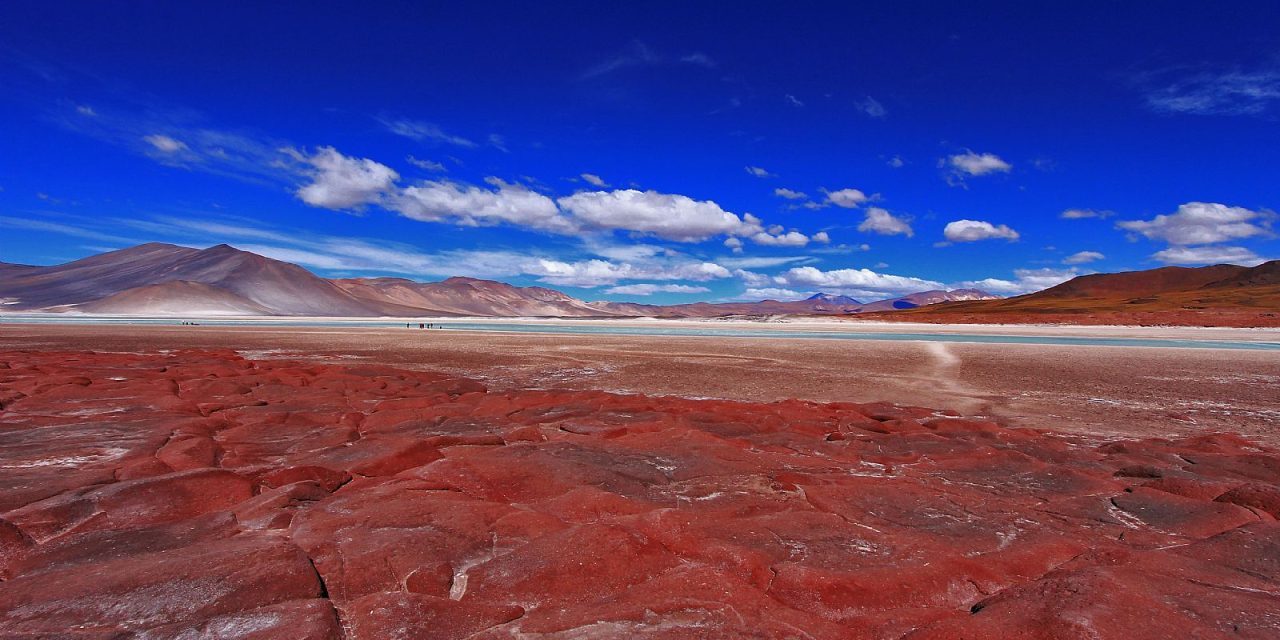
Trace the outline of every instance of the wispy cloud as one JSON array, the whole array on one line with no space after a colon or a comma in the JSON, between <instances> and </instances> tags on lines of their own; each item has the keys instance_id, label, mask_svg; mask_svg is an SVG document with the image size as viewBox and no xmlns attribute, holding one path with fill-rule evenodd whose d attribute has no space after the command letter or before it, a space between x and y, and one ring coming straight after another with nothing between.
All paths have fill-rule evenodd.
<instances>
[{"instance_id":1,"label":"wispy cloud","mask_svg":"<svg viewBox=\"0 0 1280 640\"><path fill-rule=\"evenodd\" d=\"M669 55L657 52L640 40L634 40L621 52L587 68L579 77L583 80L587 80L602 77L625 69L657 66L662 65L689 65L707 69L715 69L719 64L704 52L696 51L681 55Z\"/></svg>"},{"instance_id":2,"label":"wispy cloud","mask_svg":"<svg viewBox=\"0 0 1280 640\"><path fill-rule=\"evenodd\" d=\"M869 96L855 102L855 107L863 114L869 117L878 119L886 117L888 112L884 105L874 98L870 96Z\"/></svg>"},{"instance_id":3,"label":"wispy cloud","mask_svg":"<svg viewBox=\"0 0 1280 640\"><path fill-rule=\"evenodd\" d=\"M70 224L51 222L46 220L8 216L0 216L0 227L29 230L116 243L129 244L138 244L138 240L107 232Z\"/></svg>"},{"instance_id":4,"label":"wispy cloud","mask_svg":"<svg viewBox=\"0 0 1280 640\"><path fill-rule=\"evenodd\" d=\"M1146 87L1146 105L1157 112L1201 115L1261 115L1280 102L1280 66L1249 70L1201 71L1171 70L1147 75L1140 80Z\"/></svg>"},{"instance_id":5,"label":"wispy cloud","mask_svg":"<svg viewBox=\"0 0 1280 640\"><path fill-rule=\"evenodd\" d=\"M479 146L475 142L467 138L447 133L440 127L433 123L403 118L392 118L383 116L378 118L379 122L391 133L420 142L441 143L464 148L473 148Z\"/></svg>"}]
</instances>

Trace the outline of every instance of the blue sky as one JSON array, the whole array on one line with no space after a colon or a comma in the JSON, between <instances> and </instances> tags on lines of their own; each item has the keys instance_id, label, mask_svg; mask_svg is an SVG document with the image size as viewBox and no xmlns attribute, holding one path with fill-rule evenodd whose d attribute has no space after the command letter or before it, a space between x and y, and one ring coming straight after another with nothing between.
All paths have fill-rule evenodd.
<instances>
[{"instance_id":1,"label":"blue sky","mask_svg":"<svg viewBox=\"0 0 1280 640\"><path fill-rule=\"evenodd\" d=\"M826 290L872 299L933 287L980 286L1004 295L1042 288L1080 273L1228 262L1250 264L1280 256L1275 230L1280 162L1280 5L1272 3L828 3L639 3L629 8L586 3L272 3L12 2L0 11L0 261L47 265L150 240L204 246L225 242L336 276L394 275L427 281L458 274L557 287L583 298L664 302L790 297Z\"/></svg>"}]
</instances>

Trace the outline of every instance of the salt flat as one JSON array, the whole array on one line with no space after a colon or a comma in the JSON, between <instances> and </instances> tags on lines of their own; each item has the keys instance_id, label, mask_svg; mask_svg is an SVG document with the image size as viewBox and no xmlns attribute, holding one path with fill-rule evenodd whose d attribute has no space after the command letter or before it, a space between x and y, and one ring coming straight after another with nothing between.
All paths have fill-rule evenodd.
<instances>
[{"instance_id":1,"label":"salt flat","mask_svg":"<svg viewBox=\"0 0 1280 640\"><path fill-rule=\"evenodd\" d=\"M563 388L760 401L798 398L822 401L889 402L944 407L993 417L1013 425L1109 436L1174 436L1226 430L1275 444L1280 438L1280 352L1270 351L972 343L582 334L498 333L348 326L288 327L290 319L278 319L267 326L81 325L0 324L0 348L83 349L141 352L184 347L234 348L253 356L343 358L445 371L482 379L496 388ZM927 325L917 329L937 332L1083 336L1192 340L1273 341L1279 334L1268 329ZM714 325L766 331L802 326L834 331L916 331L899 323L808 321L777 323L724 321ZM706 321L608 321L593 322L704 326ZM562 324L567 321L538 320L533 323ZM438 319L446 326L459 319Z\"/></svg>"}]
</instances>

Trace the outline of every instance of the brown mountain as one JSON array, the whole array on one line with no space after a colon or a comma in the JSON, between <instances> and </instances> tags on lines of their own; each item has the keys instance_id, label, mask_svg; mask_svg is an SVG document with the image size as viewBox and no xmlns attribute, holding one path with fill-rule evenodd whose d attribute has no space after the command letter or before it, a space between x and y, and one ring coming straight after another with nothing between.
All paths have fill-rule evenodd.
<instances>
[{"instance_id":1,"label":"brown mountain","mask_svg":"<svg viewBox=\"0 0 1280 640\"><path fill-rule=\"evenodd\" d=\"M1043 291L1006 299L950 303L874 315L876 319L937 322L1017 323L1030 322L1056 322L1094 324L1148 324L1258 326L1280 326L1280 261L1272 261L1253 267L1216 265L1197 268L1167 267L1150 270L1081 276Z\"/></svg>"},{"instance_id":2,"label":"brown mountain","mask_svg":"<svg viewBox=\"0 0 1280 640\"><path fill-rule=\"evenodd\" d=\"M489 280L455 277L440 282L422 283L400 278L360 278L328 280L297 266L220 244L203 250L160 243L150 243L49 267L0 263L0 302L8 311L78 311L92 313L146 315L240 315L399 316L688 317L795 315L843 315L875 310L908 308L949 300L992 297L977 290L930 291L868 304L845 296L818 294L806 300L684 304L664 306L625 302L587 302L546 287L519 287Z\"/></svg>"},{"instance_id":3,"label":"brown mountain","mask_svg":"<svg viewBox=\"0 0 1280 640\"><path fill-rule=\"evenodd\" d=\"M183 286L140 290L167 283L185 282L206 285L219 291L217 305L250 309L260 307L270 314L365 316L384 315L384 308L358 299L332 283L298 266L221 245L202 250L160 243L151 243L101 254L60 265L0 270L0 299L6 299L6 310L67 309L98 301L117 312L135 308L129 302L145 302L129 313L147 313L158 306L166 293L177 294L181 300L191 301L198 290L207 293L211 289Z\"/></svg>"},{"instance_id":4,"label":"brown mountain","mask_svg":"<svg viewBox=\"0 0 1280 640\"><path fill-rule=\"evenodd\" d=\"M391 303L420 310L428 310L438 315L477 316L545 316L584 317L608 315L623 315L603 307L596 307L558 291L541 287L518 287L500 282L462 277L454 277L440 282L422 283L400 278L374 278L340 279L331 281L358 299L373 303Z\"/></svg>"}]
</instances>

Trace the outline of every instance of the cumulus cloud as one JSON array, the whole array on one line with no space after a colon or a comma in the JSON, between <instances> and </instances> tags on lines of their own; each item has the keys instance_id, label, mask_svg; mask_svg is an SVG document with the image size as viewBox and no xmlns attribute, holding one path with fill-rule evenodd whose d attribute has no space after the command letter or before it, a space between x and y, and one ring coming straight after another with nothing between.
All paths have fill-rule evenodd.
<instances>
[{"instance_id":1,"label":"cumulus cloud","mask_svg":"<svg viewBox=\"0 0 1280 640\"><path fill-rule=\"evenodd\" d=\"M803 299L812 294L784 288L768 287L760 288L747 288L739 298L744 300L755 301L767 300L790 301Z\"/></svg>"},{"instance_id":2,"label":"cumulus cloud","mask_svg":"<svg viewBox=\"0 0 1280 640\"><path fill-rule=\"evenodd\" d=\"M797 247L805 246L809 243L810 239L805 235L796 231L782 232L784 231L762 231L751 236L752 242L764 246L774 246Z\"/></svg>"},{"instance_id":3,"label":"cumulus cloud","mask_svg":"<svg viewBox=\"0 0 1280 640\"><path fill-rule=\"evenodd\" d=\"M739 254L744 252L742 239L735 237L729 237L723 242L724 246L730 249L734 254Z\"/></svg>"},{"instance_id":4,"label":"cumulus cloud","mask_svg":"<svg viewBox=\"0 0 1280 640\"><path fill-rule=\"evenodd\" d=\"M1038 269L1018 269L1014 271L1014 279L987 278L982 280L966 281L954 284L958 288L977 288L994 294L1005 295L1020 295L1043 290L1061 283L1080 275L1080 271L1075 268L1064 269L1040 268Z\"/></svg>"},{"instance_id":5,"label":"cumulus cloud","mask_svg":"<svg viewBox=\"0 0 1280 640\"><path fill-rule=\"evenodd\" d=\"M156 150L163 153L170 154L180 152L188 149L188 145L181 141L166 135L156 134L143 136L143 140L149 144Z\"/></svg>"},{"instance_id":6,"label":"cumulus cloud","mask_svg":"<svg viewBox=\"0 0 1280 640\"><path fill-rule=\"evenodd\" d=\"M605 180L598 175L589 173L582 173L581 176L582 180L596 187L607 187L608 185Z\"/></svg>"},{"instance_id":7,"label":"cumulus cloud","mask_svg":"<svg viewBox=\"0 0 1280 640\"><path fill-rule=\"evenodd\" d=\"M1099 260L1105 259L1105 255L1099 252L1093 251L1081 251L1068 256L1063 261L1064 264L1083 264Z\"/></svg>"},{"instance_id":8,"label":"cumulus cloud","mask_svg":"<svg viewBox=\"0 0 1280 640\"><path fill-rule=\"evenodd\" d=\"M1167 264L1194 264L1198 265L1227 263L1248 266L1254 266L1265 261L1247 248L1236 246L1200 246L1196 247L1174 246L1153 254L1153 258Z\"/></svg>"},{"instance_id":9,"label":"cumulus cloud","mask_svg":"<svg viewBox=\"0 0 1280 640\"><path fill-rule=\"evenodd\" d=\"M312 166L311 176L312 182L296 190L296 196L311 206L333 209L352 209L379 201L387 192L393 189L399 177L398 173L389 167L369 159L362 159L344 156L332 147L321 147L313 154L307 155L294 151L294 157Z\"/></svg>"},{"instance_id":10,"label":"cumulus cloud","mask_svg":"<svg viewBox=\"0 0 1280 640\"><path fill-rule=\"evenodd\" d=\"M857 229L863 232L871 232L883 235L904 235L912 238L914 234L912 227L906 219L892 215L889 211L878 207L869 207L866 212L864 219Z\"/></svg>"},{"instance_id":11,"label":"cumulus cloud","mask_svg":"<svg viewBox=\"0 0 1280 640\"><path fill-rule=\"evenodd\" d=\"M392 133L421 142L443 143L464 148L473 148L479 145L469 139L447 133L435 124L407 119L399 119L381 118L380 121L386 129Z\"/></svg>"},{"instance_id":12,"label":"cumulus cloud","mask_svg":"<svg viewBox=\"0 0 1280 640\"><path fill-rule=\"evenodd\" d=\"M311 181L295 191L297 196L309 205L333 209L356 209L372 203L415 220L477 226L482 225L511 224L559 234L574 234L592 231L625 231L681 242L700 242L716 236L747 239L766 246L803 246L811 240L799 231L786 231L777 225L766 230L761 220L749 213L740 215L727 211L711 200L697 200L683 195L631 189L583 191L554 200L526 186L492 177L486 179L487 187L447 180L427 180L405 188L398 185L399 173L373 160L346 156L331 147L323 147L310 155L291 149L282 150L310 175ZM741 240L725 245L740 251Z\"/></svg>"},{"instance_id":13,"label":"cumulus cloud","mask_svg":"<svg viewBox=\"0 0 1280 640\"><path fill-rule=\"evenodd\" d=\"M743 169L750 175L760 178L766 178L775 177L775 175L763 168L756 166L747 166Z\"/></svg>"},{"instance_id":14,"label":"cumulus cloud","mask_svg":"<svg viewBox=\"0 0 1280 640\"><path fill-rule=\"evenodd\" d=\"M577 224L563 215L553 200L524 186L490 178L488 188L448 181L428 181L402 189L397 196L389 199L386 206L413 220L436 222L446 221L466 225L490 225L506 223L561 233L571 233L577 229Z\"/></svg>"},{"instance_id":15,"label":"cumulus cloud","mask_svg":"<svg viewBox=\"0 0 1280 640\"><path fill-rule=\"evenodd\" d=\"M1106 218L1114 215L1114 212L1107 210L1077 209L1068 209L1063 211L1059 216L1063 219L1073 219Z\"/></svg>"},{"instance_id":16,"label":"cumulus cloud","mask_svg":"<svg viewBox=\"0 0 1280 640\"><path fill-rule=\"evenodd\" d=\"M591 287L614 284L621 280L680 280L703 281L731 277L731 272L719 264L708 262L694 262L670 264L641 264L617 263L601 260L586 260L571 262L549 259L539 259L521 266L525 273L538 276L544 282L560 286Z\"/></svg>"},{"instance_id":17,"label":"cumulus cloud","mask_svg":"<svg viewBox=\"0 0 1280 640\"><path fill-rule=\"evenodd\" d=\"M774 283L788 287L817 289L830 292L846 292L851 291L890 294L899 294L941 288L942 283L913 277L883 274L867 269L842 269L825 271L809 266L792 268L774 277Z\"/></svg>"},{"instance_id":18,"label":"cumulus cloud","mask_svg":"<svg viewBox=\"0 0 1280 640\"><path fill-rule=\"evenodd\" d=\"M586 228L628 230L676 241L700 241L716 235L754 235L762 231L757 219L747 214L743 217L724 210L713 201L699 201L682 195L628 189L611 191L581 192L561 198L557 202Z\"/></svg>"},{"instance_id":19,"label":"cumulus cloud","mask_svg":"<svg viewBox=\"0 0 1280 640\"><path fill-rule=\"evenodd\" d=\"M612 294L646 296L661 292L668 293L680 293L684 294L705 293L711 291L706 287L675 284L664 284L638 283L634 284L616 286L606 289L603 293Z\"/></svg>"},{"instance_id":20,"label":"cumulus cloud","mask_svg":"<svg viewBox=\"0 0 1280 640\"><path fill-rule=\"evenodd\" d=\"M893 168L900 168L906 165L906 161L899 155L895 155L885 161L887 165Z\"/></svg>"},{"instance_id":21,"label":"cumulus cloud","mask_svg":"<svg viewBox=\"0 0 1280 640\"><path fill-rule=\"evenodd\" d=\"M839 190L826 192L827 195L826 202L844 208L855 208L871 199L862 191L851 187Z\"/></svg>"},{"instance_id":22,"label":"cumulus cloud","mask_svg":"<svg viewBox=\"0 0 1280 640\"><path fill-rule=\"evenodd\" d=\"M976 153L969 150L964 153L952 155L946 159L947 164L955 170L971 176L981 176L993 173L1009 172L1013 166L993 153Z\"/></svg>"},{"instance_id":23,"label":"cumulus cloud","mask_svg":"<svg viewBox=\"0 0 1280 640\"><path fill-rule=\"evenodd\" d=\"M773 191L776 196L791 200L801 200L808 197L806 193L785 188L777 188Z\"/></svg>"},{"instance_id":24,"label":"cumulus cloud","mask_svg":"<svg viewBox=\"0 0 1280 640\"><path fill-rule=\"evenodd\" d=\"M1155 240L1162 240L1175 245L1189 245L1208 244L1271 234L1269 228L1273 215L1269 212L1255 211L1241 207L1233 207L1218 203L1191 202L1180 205L1174 213L1158 215L1150 220L1122 221L1117 223L1118 227Z\"/></svg>"},{"instance_id":25,"label":"cumulus cloud","mask_svg":"<svg viewBox=\"0 0 1280 640\"><path fill-rule=\"evenodd\" d=\"M977 153L967 149L964 153L951 155L939 161L939 167L944 169L948 183L954 186L964 186L966 178L983 176L998 173L1007 173L1011 171L1012 165L993 153Z\"/></svg>"},{"instance_id":26,"label":"cumulus cloud","mask_svg":"<svg viewBox=\"0 0 1280 640\"><path fill-rule=\"evenodd\" d=\"M829 244L831 241L829 234L825 231L821 231L816 233L811 236L811 241L824 244Z\"/></svg>"},{"instance_id":27,"label":"cumulus cloud","mask_svg":"<svg viewBox=\"0 0 1280 640\"><path fill-rule=\"evenodd\" d=\"M944 229L944 237L951 242L970 242L991 239L1006 239L1012 241L1018 240L1020 236L1018 232L1004 224L994 225L990 222L965 219L949 222Z\"/></svg>"}]
</instances>

